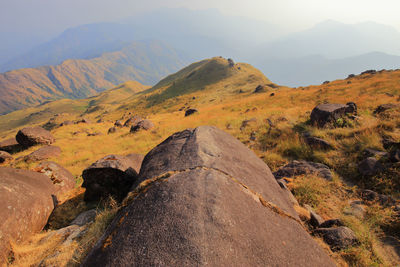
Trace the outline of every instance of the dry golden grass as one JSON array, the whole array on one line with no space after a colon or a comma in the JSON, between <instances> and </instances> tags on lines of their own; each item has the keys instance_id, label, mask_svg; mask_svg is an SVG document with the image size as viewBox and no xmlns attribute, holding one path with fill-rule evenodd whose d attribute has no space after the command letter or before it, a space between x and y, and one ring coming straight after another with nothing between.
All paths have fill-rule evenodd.
<instances>
[{"instance_id":1,"label":"dry golden grass","mask_svg":"<svg viewBox=\"0 0 400 267\"><path fill-rule=\"evenodd\" d=\"M230 133L248 146L274 170L294 159L302 159L325 163L336 173L334 182L327 182L318 178L298 178L293 181L293 188L300 202L313 205L324 218L341 218L353 229L362 241L362 246L332 255L344 266L343 259L351 266L385 265L385 257L376 252L374 247L380 247L378 236L383 233L381 228L389 221L388 211L384 209L374 210L368 218L374 218L382 216L380 220L370 219L362 220L346 217L342 212L348 200L356 197L354 193L348 193L344 188L353 192L360 187L370 187L399 197L396 185L387 180L362 180L356 168L364 148L383 149L381 142L382 136L390 136L399 141L400 135L400 120L397 112L390 114L383 118L374 116L373 111L379 104L399 102L400 89L400 71L358 76L348 80L338 80L325 85L296 88L279 87L260 94L252 94L257 85L270 83L259 71L246 64L238 64L235 70L228 70L224 79L214 79L212 84L204 80L194 84L190 90L184 90L184 79L194 71L188 68L175 79L183 80L172 88L180 91L179 96L158 98L156 102L149 102L148 98L170 87L174 83L170 76L154 90L135 94L128 98L122 93L109 99L103 94L98 103L106 106L106 110L100 109L84 115L93 121L102 118L105 122L99 123L71 125L57 128L52 131L57 140L55 145L62 148L62 157L51 159L66 167L75 175L79 184L81 172L93 162L109 154L125 154L134 153L145 154L170 135L178 131L203 125L213 125ZM349 127L332 129L319 129L311 126L308 122L311 111L315 105L325 102L338 103L346 103L352 101L357 104L360 118ZM108 135L107 132L116 119L127 118L128 111L146 117L155 123L155 129L130 134L128 128L119 129L117 133ZM336 149L328 151L311 150L303 141L301 134L305 131L329 141ZM65 205L65 210L60 209L54 221L55 229L68 223L75 214L69 211L73 206L83 210L87 208L78 202L71 201L71 206ZM16 116L14 128L1 133L4 139L15 133L27 111L21 111L0 119L0 127L3 121L12 119L11 115ZM75 111L69 113L66 118L75 119L89 107L88 102L84 101L71 105ZM90 245L104 229L109 219L104 219L98 228L94 228ZM182 107L192 107L198 109L199 113L185 118ZM32 121L36 124L44 124L52 115L43 115ZM256 118L257 122L241 130L242 120ZM90 246L74 250L74 259L80 253L84 253ZM14 155L17 157L26 155L37 148L32 148ZM88 137L87 132L99 132L104 135ZM222 59L213 59L215 64L228 64ZM16 167L27 168L34 167L18 162ZM249 140L253 130L256 134L256 141ZM269 118L274 125L271 129L265 119ZM349 183L358 185L354 188L347 188ZM276 96L269 96L272 91ZM110 214L116 213L113 208ZM33 108L28 112L36 112Z\"/></svg>"}]
</instances>

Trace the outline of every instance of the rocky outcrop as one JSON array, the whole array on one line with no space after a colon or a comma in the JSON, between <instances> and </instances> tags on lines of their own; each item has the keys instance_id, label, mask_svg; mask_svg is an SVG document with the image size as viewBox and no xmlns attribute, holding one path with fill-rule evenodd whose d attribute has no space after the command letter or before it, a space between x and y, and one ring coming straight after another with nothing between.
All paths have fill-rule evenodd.
<instances>
[{"instance_id":1,"label":"rocky outcrop","mask_svg":"<svg viewBox=\"0 0 400 267\"><path fill-rule=\"evenodd\" d=\"M324 127L326 125L330 123L335 123L339 118L343 118L347 113L353 114L357 114L357 108L354 102L350 102L345 105L343 104L321 104L317 106L312 110L310 120L311 118L311 123L320 127Z\"/></svg>"},{"instance_id":2,"label":"rocky outcrop","mask_svg":"<svg viewBox=\"0 0 400 267\"><path fill-rule=\"evenodd\" d=\"M331 228L322 228L316 229L313 233L322 237L326 243L330 246L333 251L335 251L348 248L351 246L357 245L359 242L353 231L347 227L343 226L339 226L341 227Z\"/></svg>"},{"instance_id":3,"label":"rocky outcrop","mask_svg":"<svg viewBox=\"0 0 400 267\"><path fill-rule=\"evenodd\" d=\"M141 130L149 130L153 128L154 128L154 124L149 120L146 119L139 122L135 125L131 127L130 132L133 133L137 132Z\"/></svg>"},{"instance_id":4,"label":"rocky outcrop","mask_svg":"<svg viewBox=\"0 0 400 267\"><path fill-rule=\"evenodd\" d=\"M262 93L267 92L266 86L262 85L258 85L254 91L254 93Z\"/></svg>"},{"instance_id":5,"label":"rocky outcrop","mask_svg":"<svg viewBox=\"0 0 400 267\"><path fill-rule=\"evenodd\" d=\"M372 176L377 174L381 171L383 170L383 166L377 159L372 157L369 157L359 163L358 168L359 171L361 175L366 176Z\"/></svg>"},{"instance_id":6,"label":"rocky outcrop","mask_svg":"<svg viewBox=\"0 0 400 267\"><path fill-rule=\"evenodd\" d=\"M48 218L54 207L52 196L54 189L53 183L45 176L36 172L9 168L0 168L0 216L1 220L0 227L0 264L5 261L9 248L9 241L17 242L18 243L28 237L32 234L40 231L46 225Z\"/></svg>"},{"instance_id":7,"label":"rocky outcrop","mask_svg":"<svg viewBox=\"0 0 400 267\"><path fill-rule=\"evenodd\" d=\"M0 151L4 151L10 153L15 153L21 151L23 148L17 141L15 137L14 138L10 138L5 140L1 142L0 143Z\"/></svg>"},{"instance_id":8,"label":"rocky outcrop","mask_svg":"<svg viewBox=\"0 0 400 267\"><path fill-rule=\"evenodd\" d=\"M174 134L147 154L143 162L139 177L140 184L125 202L126 206L117 216L83 263L83 266L263 266L335 266L330 258L307 233L300 222L285 191L277 183L267 165L239 141L214 127L205 127L190 129Z\"/></svg>"},{"instance_id":9,"label":"rocky outcrop","mask_svg":"<svg viewBox=\"0 0 400 267\"><path fill-rule=\"evenodd\" d=\"M35 145L41 144L48 145L54 143L55 139L52 134L48 131L40 127L26 127L28 128L24 128L17 133L16 138L17 142L24 147L29 147Z\"/></svg>"},{"instance_id":10,"label":"rocky outcrop","mask_svg":"<svg viewBox=\"0 0 400 267\"><path fill-rule=\"evenodd\" d=\"M61 150L59 147L55 146L45 146L41 148L24 157L24 160L27 162L34 162L46 160L52 157L57 157L61 155Z\"/></svg>"},{"instance_id":11,"label":"rocky outcrop","mask_svg":"<svg viewBox=\"0 0 400 267\"><path fill-rule=\"evenodd\" d=\"M278 179L285 178L283 177L288 177L288 178L297 176L310 174L319 176L327 180L332 180L333 178L332 174L328 166L324 165L325 164L303 161L293 161L288 164L282 167L275 172L274 173L275 178Z\"/></svg>"},{"instance_id":12,"label":"rocky outcrop","mask_svg":"<svg viewBox=\"0 0 400 267\"><path fill-rule=\"evenodd\" d=\"M125 122L123 126L126 127L130 127L136 125L138 125L136 124L143 120L140 116L136 115L130 118Z\"/></svg>"},{"instance_id":13,"label":"rocky outcrop","mask_svg":"<svg viewBox=\"0 0 400 267\"><path fill-rule=\"evenodd\" d=\"M54 162L48 161L50 162L43 162L33 169L35 171L41 173L45 175L51 180L54 185L55 190L54 194L57 198L58 201L63 198L63 196L71 190L75 188L76 183L75 178L69 171L60 165Z\"/></svg>"},{"instance_id":14,"label":"rocky outcrop","mask_svg":"<svg viewBox=\"0 0 400 267\"><path fill-rule=\"evenodd\" d=\"M85 201L96 201L109 196L114 197L117 201L121 201L126 195L137 177L137 173L134 169L132 161L127 157L116 155L109 155L97 161L83 171L82 176L84 181L82 185L86 189L84 197Z\"/></svg>"},{"instance_id":15,"label":"rocky outcrop","mask_svg":"<svg viewBox=\"0 0 400 267\"><path fill-rule=\"evenodd\" d=\"M198 111L197 109L187 109L185 112L185 117L192 115L199 112Z\"/></svg>"}]
</instances>

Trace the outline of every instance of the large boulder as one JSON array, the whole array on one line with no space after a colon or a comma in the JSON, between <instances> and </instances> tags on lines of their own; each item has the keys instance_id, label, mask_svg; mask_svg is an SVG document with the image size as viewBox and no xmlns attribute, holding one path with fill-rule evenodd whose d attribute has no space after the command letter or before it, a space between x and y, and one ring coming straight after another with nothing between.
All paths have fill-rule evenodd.
<instances>
[{"instance_id":1,"label":"large boulder","mask_svg":"<svg viewBox=\"0 0 400 267\"><path fill-rule=\"evenodd\" d=\"M131 127L135 125L138 125L136 124L143 120L140 116L136 115L132 117L127 120L126 121L123 126L126 127Z\"/></svg>"},{"instance_id":2,"label":"large boulder","mask_svg":"<svg viewBox=\"0 0 400 267\"><path fill-rule=\"evenodd\" d=\"M336 119L342 118L348 113L349 113L353 114L357 112L357 108L355 104L352 102L350 102L345 105L343 104L334 104L330 103L326 104L321 104L317 106L312 110L310 120L311 118L311 123L316 125L320 127L324 127L326 124L330 123L334 123L338 120Z\"/></svg>"},{"instance_id":3,"label":"large boulder","mask_svg":"<svg viewBox=\"0 0 400 267\"><path fill-rule=\"evenodd\" d=\"M53 143L54 143L55 139L52 134L48 131L40 127L26 127L28 128L24 128L17 133L16 138L19 144L25 147L29 147L34 145L41 144L49 145Z\"/></svg>"},{"instance_id":4,"label":"large boulder","mask_svg":"<svg viewBox=\"0 0 400 267\"><path fill-rule=\"evenodd\" d=\"M316 175L323 178L327 180L332 180L333 178L332 174L328 166L320 163L311 162L303 161L297 161L295 160L277 170L274 174L276 179L280 179L285 177L289 178L301 175L310 175L308 174Z\"/></svg>"},{"instance_id":5,"label":"large boulder","mask_svg":"<svg viewBox=\"0 0 400 267\"><path fill-rule=\"evenodd\" d=\"M24 157L24 160L28 162L34 162L46 160L52 157L59 157L61 154L61 148L56 146L44 146L37 150Z\"/></svg>"},{"instance_id":6,"label":"large boulder","mask_svg":"<svg viewBox=\"0 0 400 267\"><path fill-rule=\"evenodd\" d=\"M54 185L55 191L54 195L56 196L58 200L62 199L65 194L74 189L76 184L75 177L66 169L60 165L54 162L48 161L50 162L43 162L33 169L35 171L41 173L45 175L51 180Z\"/></svg>"},{"instance_id":7,"label":"large boulder","mask_svg":"<svg viewBox=\"0 0 400 267\"><path fill-rule=\"evenodd\" d=\"M13 158L9 153L4 151L0 151L0 164L6 164L12 161L13 159Z\"/></svg>"},{"instance_id":8,"label":"large boulder","mask_svg":"<svg viewBox=\"0 0 400 267\"><path fill-rule=\"evenodd\" d=\"M42 174L32 171L7 168L0 168L0 216L1 220L0 227L0 265L5 262L10 246L10 242L19 242L25 239L34 233L36 233L43 229L54 207L52 196L54 192L54 186L50 179Z\"/></svg>"},{"instance_id":9,"label":"large boulder","mask_svg":"<svg viewBox=\"0 0 400 267\"><path fill-rule=\"evenodd\" d=\"M125 201L127 206L121 210L85 260L82 266L280 266L335 266L323 249L311 238L297 218L286 193L277 183L267 165L252 152L236 139L214 127L205 126L174 134L146 155L140 174L141 185L135 189L131 202Z\"/></svg>"},{"instance_id":10,"label":"large boulder","mask_svg":"<svg viewBox=\"0 0 400 267\"><path fill-rule=\"evenodd\" d=\"M109 155L97 161L83 171L82 176L84 181L82 185L86 189L84 197L85 201L96 201L109 196L114 197L117 201L121 201L126 195L137 177L137 173L134 168L134 164L129 158L118 155Z\"/></svg>"},{"instance_id":11,"label":"large boulder","mask_svg":"<svg viewBox=\"0 0 400 267\"><path fill-rule=\"evenodd\" d=\"M154 126L154 124L149 120L146 119L139 122L131 127L130 132L133 133L137 132L141 130L149 130L153 128Z\"/></svg>"},{"instance_id":12,"label":"large boulder","mask_svg":"<svg viewBox=\"0 0 400 267\"><path fill-rule=\"evenodd\" d=\"M15 137L13 138L7 139L1 142L0 143L0 151L4 151L10 153L15 153L21 151L23 148L17 141Z\"/></svg>"}]
</instances>

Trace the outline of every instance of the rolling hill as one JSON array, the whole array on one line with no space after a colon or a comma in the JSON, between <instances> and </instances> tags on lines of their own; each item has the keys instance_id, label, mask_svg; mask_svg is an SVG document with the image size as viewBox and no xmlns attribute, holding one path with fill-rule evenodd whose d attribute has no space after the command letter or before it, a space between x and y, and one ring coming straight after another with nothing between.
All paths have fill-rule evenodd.
<instances>
[{"instance_id":1,"label":"rolling hill","mask_svg":"<svg viewBox=\"0 0 400 267\"><path fill-rule=\"evenodd\" d=\"M234 136L250 148L275 172L288 163L302 161L324 164L332 175L332 180L327 180L314 173L304 173L283 179L299 203L299 214L305 230L312 234L314 229L304 208L308 204L325 220L336 219L353 231L359 243L342 250L331 250L320 237L314 236L316 240L339 266L395 266L400 260L394 249L398 243L389 246L384 239L390 237L399 238L399 221L393 207L375 202L364 202L361 192L367 188L398 199L400 184L398 180L399 166L389 162L385 156L381 159L388 168L381 174L374 176L362 176L358 164L366 158L365 151L387 151L382 139L390 138L395 146L400 139L399 125L400 111L396 105L380 114L374 112L379 105L389 103L398 104L400 88L400 71L387 70L374 73L367 73L321 85L293 88L275 85L257 69L246 63L235 63L223 58L218 57L194 63L167 77L151 88L144 87L136 82L128 82L89 98L76 100L59 100L0 116L0 139L3 140L14 136L19 129L30 125L47 125L50 121L55 125L51 132L57 141L53 144L61 148L61 156L50 159L65 167L76 177L77 187L69 200L60 205L50 220L58 225L14 247L14 261L11 266L32 266L44 261L57 266L69 265L78 266L96 241L102 236L108 225L120 207L115 205L110 208L97 203L99 211L94 222L80 240L73 241L65 248L52 235L61 228L67 226L80 212L94 208L83 201L82 171L98 159L110 154L127 155L132 153L145 154L176 132L202 125L215 126ZM341 126L318 128L310 122L310 114L315 106L324 103L343 103L354 102L357 106L358 114L340 119ZM116 127L115 132L108 133L117 120L123 122L137 114L155 124L152 129L130 132L130 127ZM21 159L39 147L33 147L14 154L15 160L10 164L15 168L31 169L35 164L25 162ZM313 147L305 141L307 136L323 139L330 144L330 148ZM200 149L202 153L219 158L219 150ZM63 121L81 121L84 116L88 123L76 123L60 126ZM185 117L185 111L190 108L198 109L197 113ZM354 204L361 205L364 216L357 215ZM171 176L164 177L154 183L165 183ZM175 136L167 140L174 140L182 146L181 139ZM255 88L264 85L264 91L256 93ZM186 150L193 150L186 142ZM174 146L171 151L181 151ZM26 257L29 252L35 257ZM159 166L166 165L163 160Z\"/></svg>"},{"instance_id":2,"label":"rolling hill","mask_svg":"<svg viewBox=\"0 0 400 267\"><path fill-rule=\"evenodd\" d=\"M134 42L118 51L103 54L99 57L88 60L81 59L77 60L67 60L59 65L15 70L0 74L0 113L5 113L25 107L37 105L49 100L65 98L75 99L87 97L98 93L128 80L134 80L144 84L153 84L163 77L177 70L185 64L185 58L173 49L161 42L157 41L148 41L144 42Z\"/></svg>"}]
</instances>

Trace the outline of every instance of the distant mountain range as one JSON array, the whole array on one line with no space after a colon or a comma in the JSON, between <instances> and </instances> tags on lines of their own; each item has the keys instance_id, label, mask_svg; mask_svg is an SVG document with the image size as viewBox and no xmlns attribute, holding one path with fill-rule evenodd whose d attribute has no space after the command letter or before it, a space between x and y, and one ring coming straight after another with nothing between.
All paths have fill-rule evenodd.
<instances>
[{"instance_id":1,"label":"distant mountain range","mask_svg":"<svg viewBox=\"0 0 400 267\"><path fill-rule=\"evenodd\" d=\"M63 98L71 98L71 99L88 97L109 88L129 80L134 80L144 84L154 84L162 78L184 66L187 62L183 55L162 42L158 41L147 41L145 42L134 42L115 52L105 53L99 57L87 60L78 60L74 59L65 61L59 65L20 69L7 72L0 75L0 114L5 113L25 107L32 106L42 103L47 100L51 100Z\"/></svg>"},{"instance_id":2,"label":"distant mountain range","mask_svg":"<svg viewBox=\"0 0 400 267\"><path fill-rule=\"evenodd\" d=\"M356 73L367 69L400 68L400 32L392 27L371 22L350 25L334 21L327 21L320 23L309 29L295 33L290 33L279 27L266 22L248 18L222 15L218 10L204 10L172 9L164 8L112 23L99 23L84 25L66 30L56 38L40 45L28 52L12 59L0 65L0 72L21 68L60 64L67 59L96 59L104 53L119 51L134 41L157 39L169 44L174 51L169 58L159 59L164 63L152 65L148 62L157 62L157 56L148 50L143 57L152 59L138 63L143 51L135 51L135 59L128 62L119 59L119 64L144 71L128 77L146 84L155 84L160 77L178 69L168 67L162 71L156 67L165 64L171 67L182 66L182 59L186 62L217 56L231 57L237 61L245 61L253 64L278 84L296 86L319 83L323 81L343 78L349 73ZM121 81L126 75L110 71L121 78L115 79L108 76L107 80L115 85L115 81ZM100 84L94 91L102 90ZM78 95L86 96L88 92L83 92ZM143 70L139 68L144 65L148 67ZM161 53L165 57L171 53ZM120 71L120 67L112 69ZM176 63L172 61L179 57ZM24 102L34 101L30 99Z\"/></svg>"}]
</instances>

